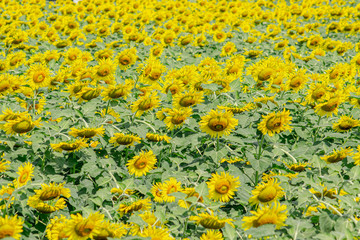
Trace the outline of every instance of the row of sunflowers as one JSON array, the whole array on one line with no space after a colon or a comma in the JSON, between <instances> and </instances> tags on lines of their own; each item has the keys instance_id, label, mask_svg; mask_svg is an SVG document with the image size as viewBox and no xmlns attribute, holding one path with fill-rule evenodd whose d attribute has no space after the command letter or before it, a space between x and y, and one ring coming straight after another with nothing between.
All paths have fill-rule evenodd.
<instances>
[{"instance_id":1,"label":"row of sunflowers","mask_svg":"<svg viewBox=\"0 0 360 240\"><path fill-rule=\"evenodd\" d=\"M358 239L360 235L358 224L360 217L359 199L360 149L360 44L358 36L360 31L360 5L356 1L334 0L265 0L249 1L201 0L197 1L181 0L156 1L152 0L83 0L77 3L67 0L0 0L0 212L0 239L102 240L109 239L198 239L202 240L265 239Z\"/></svg>"}]
</instances>

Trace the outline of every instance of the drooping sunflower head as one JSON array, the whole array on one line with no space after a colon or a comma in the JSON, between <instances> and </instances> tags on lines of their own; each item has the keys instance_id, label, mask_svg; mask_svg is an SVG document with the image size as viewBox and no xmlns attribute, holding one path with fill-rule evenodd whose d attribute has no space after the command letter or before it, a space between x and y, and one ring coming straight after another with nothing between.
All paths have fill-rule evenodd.
<instances>
[{"instance_id":1,"label":"drooping sunflower head","mask_svg":"<svg viewBox=\"0 0 360 240\"><path fill-rule=\"evenodd\" d=\"M133 146L135 142L136 142L140 143L141 139L140 137L130 134L116 133L115 132L114 137L111 137L109 142L113 144L115 146L123 145L126 146Z\"/></svg>"},{"instance_id":2,"label":"drooping sunflower head","mask_svg":"<svg viewBox=\"0 0 360 240\"><path fill-rule=\"evenodd\" d=\"M7 121L3 126L3 128L7 134L25 134L29 132L34 129L35 126L40 126L41 124L41 118L37 119L36 121L32 121L32 119L30 115L26 113L22 113L21 116L18 117L12 120L7 120Z\"/></svg>"},{"instance_id":3,"label":"drooping sunflower head","mask_svg":"<svg viewBox=\"0 0 360 240\"><path fill-rule=\"evenodd\" d=\"M125 70L136 63L137 57L136 52L136 48L130 48L132 49L127 49L119 53L116 58L119 66L121 70Z\"/></svg>"},{"instance_id":4,"label":"drooping sunflower head","mask_svg":"<svg viewBox=\"0 0 360 240\"><path fill-rule=\"evenodd\" d=\"M84 138L80 138L82 139L78 139L67 142L61 142L57 144L50 144L53 149L58 152L66 151L67 152L71 152L78 151L81 149L89 146Z\"/></svg>"},{"instance_id":5,"label":"drooping sunflower head","mask_svg":"<svg viewBox=\"0 0 360 240\"><path fill-rule=\"evenodd\" d=\"M257 186L256 187L252 192L253 196L249 199L250 204L255 205L262 204L266 205L276 201L284 195L283 189L281 188L279 183L273 179L273 178L266 182L263 182Z\"/></svg>"},{"instance_id":6,"label":"drooping sunflower head","mask_svg":"<svg viewBox=\"0 0 360 240\"><path fill-rule=\"evenodd\" d=\"M90 138L94 137L98 135L103 135L105 131L105 130L102 125L100 128L83 128L81 129L71 128L71 130L68 134L74 137L86 138Z\"/></svg>"},{"instance_id":7,"label":"drooping sunflower head","mask_svg":"<svg viewBox=\"0 0 360 240\"><path fill-rule=\"evenodd\" d=\"M233 227L234 227L233 223L231 223L235 220L231 219L221 219L217 216L214 215L214 213L208 214L210 213L201 213L197 216L191 216L189 220L191 221L195 221L198 225L199 224L208 229L220 229L226 226L224 225L227 223Z\"/></svg>"},{"instance_id":8,"label":"drooping sunflower head","mask_svg":"<svg viewBox=\"0 0 360 240\"><path fill-rule=\"evenodd\" d=\"M349 116L343 115L345 116L341 116L341 117L337 122L333 124L332 128L337 132L345 132L349 131L353 128L359 126L360 126L360 121L355 119L352 119L354 118Z\"/></svg>"},{"instance_id":9,"label":"drooping sunflower head","mask_svg":"<svg viewBox=\"0 0 360 240\"><path fill-rule=\"evenodd\" d=\"M330 163L336 163L343 160L348 156L354 155L353 154L353 149L349 147L344 149L342 147L340 150L336 150L334 149L332 154L328 155L321 156L320 158L329 164Z\"/></svg>"},{"instance_id":10,"label":"drooping sunflower head","mask_svg":"<svg viewBox=\"0 0 360 240\"><path fill-rule=\"evenodd\" d=\"M263 118L258 127L258 128L263 134L267 134L272 137L275 133L279 133L284 131L291 130L290 124L291 122L292 117L290 117L290 111L284 109L282 112L278 112L276 113L274 112L269 114L265 116L263 114Z\"/></svg>"},{"instance_id":11,"label":"drooping sunflower head","mask_svg":"<svg viewBox=\"0 0 360 240\"><path fill-rule=\"evenodd\" d=\"M65 225L64 230L65 234L69 236L69 238L76 239L82 239L93 238L94 235L99 233L101 228L101 224L99 224L103 221L104 215L99 213L100 212L94 212L96 213L92 213L86 218L85 218L78 213L77 215L72 214L70 220L68 220L68 224Z\"/></svg>"}]
</instances>

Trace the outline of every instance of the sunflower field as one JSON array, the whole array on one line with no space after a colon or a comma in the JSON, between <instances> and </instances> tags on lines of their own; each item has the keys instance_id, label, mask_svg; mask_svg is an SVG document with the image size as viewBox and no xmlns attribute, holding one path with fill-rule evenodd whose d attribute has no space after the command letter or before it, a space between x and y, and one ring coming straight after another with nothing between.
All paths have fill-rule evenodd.
<instances>
[{"instance_id":1,"label":"sunflower field","mask_svg":"<svg viewBox=\"0 0 360 240\"><path fill-rule=\"evenodd\" d=\"M360 239L360 26L360 2L346 0L83 0L77 3L70 0L0 0L0 239L55 240L79 240L134 239L173 240L298 239L346 240Z\"/></svg>"}]
</instances>

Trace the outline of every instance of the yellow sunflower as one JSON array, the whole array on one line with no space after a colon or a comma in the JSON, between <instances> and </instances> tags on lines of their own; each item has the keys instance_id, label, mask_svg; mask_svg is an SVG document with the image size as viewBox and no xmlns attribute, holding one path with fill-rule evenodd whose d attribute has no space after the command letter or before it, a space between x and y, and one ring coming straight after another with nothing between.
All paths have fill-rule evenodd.
<instances>
[{"instance_id":1,"label":"yellow sunflower","mask_svg":"<svg viewBox=\"0 0 360 240\"><path fill-rule=\"evenodd\" d=\"M165 119L164 118L164 123L165 123L168 129L172 130L178 128L179 128L183 125L185 121L192 113L192 109L190 108L183 108L177 109L173 108L175 109L164 109L167 111L165 111L167 115Z\"/></svg>"},{"instance_id":2,"label":"yellow sunflower","mask_svg":"<svg viewBox=\"0 0 360 240\"><path fill-rule=\"evenodd\" d=\"M134 157L131 160L130 159L126 165L130 174L133 175L133 174L137 177L139 177L145 175L151 170L157 167L153 166L155 165L157 161L156 157L153 153L151 149L150 151L146 152L142 151L139 155Z\"/></svg>"},{"instance_id":3,"label":"yellow sunflower","mask_svg":"<svg viewBox=\"0 0 360 240\"><path fill-rule=\"evenodd\" d=\"M121 98L126 99L127 97L130 93L133 87L133 81L130 80L126 80L125 84L109 85L107 86L101 94L102 98L103 96L103 101L106 101L113 100Z\"/></svg>"},{"instance_id":4,"label":"yellow sunflower","mask_svg":"<svg viewBox=\"0 0 360 240\"><path fill-rule=\"evenodd\" d=\"M153 85L154 84L158 84L158 80L160 80L162 75L166 70L166 68L161 62L158 58L151 57L147 59L146 64L142 64L139 66L139 70L142 69L142 73L139 78L139 81L145 84Z\"/></svg>"},{"instance_id":5,"label":"yellow sunflower","mask_svg":"<svg viewBox=\"0 0 360 240\"><path fill-rule=\"evenodd\" d=\"M114 82L115 81L115 77L114 75L116 68L116 64L112 59L108 58L106 59L100 59L98 65L96 65L93 69L93 77L95 81L101 81L101 80L108 84L110 84Z\"/></svg>"},{"instance_id":6,"label":"yellow sunflower","mask_svg":"<svg viewBox=\"0 0 360 240\"><path fill-rule=\"evenodd\" d=\"M132 112L136 112L135 116L140 117L143 113L159 106L160 106L160 100L156 92L151 93L153 94L148 94L144 96L143 96L134 102L133 103L131 107L132 107Z\"/></svg>"},{"instance_id":7,"label":"yellow sunflower","mask_svg":"<svg viewBox=\"0 0 360 240\"><path fill-rule=\"evenodd\" d=\"M118 63L118 65L121 70L125 70L136 63L137 58L138 58L136 54L136 48L130 48L132 49L128 49L124 50L117 55L116 59Z\"/></svg>"},{"instance_id":8,"label":"yellow sunflower","mask_svg":"<svg viewBox=\"0 0 360 240\"><path fill-rule=\"evenodd\" d=\"M27 202L27 205L31 207L36 209L38 211L45 214L49 214L61 209L63 209L66 207L66 203L64 199L65 198L55 199L57 200L46 201L46 202L39 199L37 195L29 197L29 198Z\"/></svg>"},{"instance_id":9,"label":"yellow sunflower","mask_svg":"<svg viewBox=\"0 0 360 240\"><path fill-rule=\"evenodd\" d=\"M181 199L178 201L178 205L183 208L187 209L193 204L189 201L186 201L186 199L192 197L196 197L198 199L197 202L203 202L203 197L200 196L198 192L195 191L195 188L186 188L181 191L186 194L185 200Z\"/></svg>"},{"instance_id":10,"label":"yellow sunflower","mask_svg":"<svg viewBox=\"0 0 360 240\"><path fill-rule=\"evenodd\" d=\"M287 212L286 210L287 206L285 205L280 205L280 203L276 202L272 205L269 205L261 206L256 210L258 211L249 211L254 215L252 216L247 216L243 217L242 221L244 222L242 226L244 230L248 230L252 227L256 228L263 225L268 224L275 224L277 229L282 228L280 227L285 226L285 223L284 223L287 218Z\"/></svg>"},{"instance_id":11,"label":"yellow sunflower","mask_svg":"<svg viewBox=\"0 0 360 240\"><path fill-rule=\"evenodd\" d=\"M100 224L100 232L94 234L94 239L97 240L104 240L110 238L120 238L124 236L127 232L127 229L126 229L124 224L120 223L111 223L110 221L106 220L107 221L102 221Z\"/></svg>"},{"instance_id":12,"label":"yellow sunflower","mask_svg":"<svg viewBox=\"0 0 360 240\"><path fill-rule=\"evenodd\" d=\"M5 172L9 167L10 162L4 159L1 159L0 162L0 173Z\"/></svg>"},{"instance_id":13,"label":"yellow sunflower","mask_svg":"<svg viewBox=\"0 0 360 240\"><path fill-rule=\"evenodd\" d=\"M337 122L333 124L332 128L337 132L347 132L351 130L351 129L355 127L360 126L360 121L358 120L356 120L349 116L343 115L345 116L341 116L341 117Z\"/></svg>"},{"instance_id":14,"label":"yellow sunflower","mask_svg":"<svg viewBox=\"0 0 360 240\"><path fill-rule=\"evenodd\" d=\"M349 147L344 149L342 147L340 150L336 150L334 149L332 154L319 157L327 163L335 163L341 161L347 157L347 156L351 156L353 153L353 149Z\"/></svg>"},{"instance_id":15,"label":"yellow sunflower","mask_svg":"<svg viewBox=\"0 0 360 240\"><path fill-rule=\"evenodd\" d=\"M65 216L61 215L59 216L61 217L56 216L49 221L51 222L47 225L46 230L46 237L50 240L58 240L66 238L70 237L69 236L69 234L66 234L64 230L65 226L66 226L68 221L69 221Z\"/></svg>"},{"instance_id":16,"label":"yellow sunflower","mask_svg":"<svg viewBox=\"0 0 360 240\"><path fill-rule=\"evenodd\" d=\"M265 115L262 116L262 120L259 124L258 128L264 135L267 134L272 137L275 133L278 133L289 130L291 131L291 128L289 124L291 123L292 117L290 117L290 111L284 109L283 112L279 112L275 113L275 112L269 114L265 116Z\"/></svg>"},{"instance_id":17,"label":"yellow sunflower","mask_svg":"<svg viewBox=\"0 0 360 240\"><path fill-rule=\"evenodd\" d=\"M205 228L210 229L220 229L226 226L224 225L227 223L233 227L235 227L233 223L231 223L235 220L231 219L219 219L219 217L214 215L214 213L208 214L210 213L201 213L197 216L190 216L189 220L191 221L195 221L196 223L201 225Z\"/></svg>"},{"instance_id":18,"label":"yellow sunflower","mask_svg":"<svg viewBox=\"0 0 360 240\"><path fill-rule=\"evenodd\" d=\"M58 152L66 151L67 152L73 152L78 151L81 149L89 146L84 138L80 138L82 139L78 139L67 142L62 142L55 144L50 144L53 149Z\"/></svg>"},{"instance_id":19,"label":"yellow sunflower","mask_svg":"<svg viewBox=\"0 0 360 240\"><path fill-rule=\"evenodd\" d=\"M207 230L206 233L202 234L202 237L201 235L200 240L222 240L224 239L222 234L221 232L217 230L218 231L214 230Z\"/></svg>"},{"instance_id":20,"label":"yellow sunflower","mask_svg":"<svg viewBox=\"0 0 360 240\"><path fill-rule=\"evenodd\" d=\"M173 106L176 108L184 108L194 106L204 101L203 93L199 92L191 91L187 92L181 93L175 95L173 99Z\"/></svg>"},{"instance_id":21,"label":"yellow sunflower","mask_svg":"<svg viewBox=\"0 0 360 240\"><path fill-rule=\"evenodd\" d=\"M124 203L120 204L118 211L120 214L121 215L127 214L128 213L132 213L136 211L147 210L149 210L151 207L151 200L148 198L144 199L141 199L134 202Z\"/></svg>"},{"instance_id":22,"label":"yellow sunflower","mask_svg":"<svg viewBox=\"0 0 360 240\"><path fill-rule=\"evenodd\" d=\"M298 92L300 90L304 88L309 79L309 77L306 73L306 69L299 69L301 70L291 72L288 76L288 80L286 83L286 89L294 91L294 92Z\"/></svg>"},{"instance_id":23,"label":"yellow sunflower","mask_svg":"<svg viewBox=\"0 0 360 240\"><path fill-rule=\"evenodd\" d=\"M229 135L234 128L238 125L238 120L234 118L232 112L226 111L212 110L208 113L209 114L202 117L200 123L199 121L200 128L202 131L208 134L213 138L217 137L217 138L222 136L225 135Z\"/></svg>"},{"instance_id":24,"label":"yellow sunflower","mask_svg":"<svg viewBox=\"0 0 360 240\"><path fill-rule=\"evenodd\" d=\"M249 199L249 203L252 205L265 204L263 205L270 204L276 201L284 195L283 188L281 188L279 183L277 183L277 180L271 179L266 182L262 182L261 184L257 185L255 189L251 192L253 196Z\"/></svg>"},{"instance_id":25,"label":"yellow sunflower","mask_svg":"<svg viewBox=\"0 0 360 240\"><path fill-rule=\"evenodd\" d=\"M150 191L151 193L154 197L154 201L161 203L164 201L162 193L163 189L162 190L163 184L159 182L157 183L155 183L152 187Z\"/></svg>"},{"instance_id":26,"label":"yellow sunflower","mask_svg":"<svg viewBox=\"0 0 360 240\"><path fill-rule=\"evenodd\" d=\"M360 165L360 145L358 145L357 148L357 153L354 154L353 158L355 165Z\"/></svg>"},{"instance_id":27,"label":"yellow sunflower","mask_svg":"<svg viewBox=\"0 0 360 240\"><path fill-rule=\"evenodd\" d=\"M159 142L164 141L168 143L170 143L170 140L171 138L165 135L161 135L153 133L147 133L146 135L146 139L148 139L150 141L155 142Z\"/></svg>"},{"instance_id":28,"label":"yellow sunflower","mask_svg":"<svg viewBox=\"0 0 360 240\"><path fill-rule=\"evenodd\" d=\"M41 87L46 87L50 85L51 80L50 75L50 71L47 66L46 66L42 64L34 64L28 69L26 73L27 79L27 84L29 84L32 88L37 89Z\"/></svg>"},{"instance_id":29,"label":"yellow sunflower","mask_svg":"<svg viewBox=\"0 0 360 240\"><path fill-rule=\"evenodd\" d=\"M5 217L0 217L0 239L7 238L12 238L18 240L20 240L21 236L21 232L23 231L23 223L25 222L16 215L12 217L5 215Z\"/></svg>"},{"instance_id":30,"label":"yellow sunflower","mask_svg":"<svg viewBox=\"0 0 360 240\"><path fill-rule=\"evenodd\" d=\"M95 87L83 86L80 91L75 95L79 100L78 99L78 103L82 103L82 102L86 101L86 102L98 97L101 93L102 87Z\"/></svg>"},{"instance_id":31,"label":"yellow sunflower","mask_svg":"<svg viewBox=\"0 0 360 240\"><path fill-rule=\"evenodd\" d=\"M93 239L94 235L99 234L101 229L101 223L104 219L104 215L97 212L95 213L91 213L87 218L85 218L78 213L75 215L76 214L71 214L71 219L67 221L66 225L65 225L63 230L65 234L69 236L68 240L86 240L90 238Z\"/></svg>"},{"instance_id":32,"label":"yellow sunflower","mask_svg":"<svg viewBox=\"0 0 360 240\"><path fill-rule=\"evenodd\" d=\"M71 130L68 134L74 137L86 138L90 138L94 137L98 135L102 136L104 134L105 130L103 127L102 125L100 128L83 128L81 129L71 128Z\"/></svg>"},{"instance_id":33,"label":"yellow sunflower","mask_svg":"<svg viewBox=\"0 0 360 240\"><path fill-rule=\"evenodd\" d=\"M335 94L330 97L326 98L328 99L322 103L317 104L314 109L316 113L320 116L322 116L327 115L325 116L330 117L334 114L337 115L339 107L343 101L344 99L344 98L341 93L337 93L339 94Z\"/></svg>"},{"instance_id":34,"label":"yellow sunflower","mask_svg":"<svg viewBox=\"0 0 360 240\"><path fill-rule=\"evenodd\" d=\"M172 237L168 229L159 228L155 226L148 226L142 230L138 235L142 237L150 238L152 240L160 239L163 240L174 240L176 239Z\"/></svg>"},{"instance_id":35,"label":"yellow sunflower","mask_svg":"<svg viewBox=\"0 0 360 240\"><path fill-rule=\"evenodd\" d=\"M215 201L228 202L233 196L237 190L238 187L240 186L239 177L235 177L229 174L230 173L221 172L220 176L218 173L212 174L212 176L207 183L209 191L209 198L215 200Z\"/></svg>"},{"instance_id":36,"label":"yellow sunflower","mask_svg":"<svg viewBox=\"0 0 360 240\"><path fill-rule=\"evenodd\" d=\"M110 138L109 142L113 144L115 147L121 145L128 146L132 146L136 142L140 143L141 139L140 137L130 134L126 134L128 135L121 133L116 133L113 135L115 136Z\"/></svg>"},{"instance_id":37,"label":"yellow sunflower","mask_svg":"<svg viewBox=\"0 0 360 240\"><path fill-rule=\"evenodd\" d=\"M180 192L182 191L181 182L176 180L175 178L170 178L169 180L165 181L162 185L161 190L162 198L164 202L173 202L177 199L175 198L177 197L173 196L168 195L175 192Z\"/></svg>"},{"instance_id":38,"label":"yellow sunflower","mask_svg":"<svg viewBox=\"0 0 360 240\"><path fill-rule=\"evenodd\" d=\"M18 170L17 174L20 176L18 178L14 180L14 187L17 188L18 188L27 184L27 182L31 181L31 179L34 175L33 176L34 168L34 167L30 162L22 164L18 169Z\"/></svg>"}]
</instances>

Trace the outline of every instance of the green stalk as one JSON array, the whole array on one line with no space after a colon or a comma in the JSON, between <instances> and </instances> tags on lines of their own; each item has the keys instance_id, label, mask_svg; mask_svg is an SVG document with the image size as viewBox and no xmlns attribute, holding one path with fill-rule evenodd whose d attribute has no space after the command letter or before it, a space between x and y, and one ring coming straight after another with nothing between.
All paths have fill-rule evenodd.
<instances>
[{"instance_id":1,"label":"green stalk","mask_svg":"<svg viewBox=\"0 0 360 240\"><path fill-rule=\"evenodd\" d=\"M258 154L256 159L259 160L261 156L263 144L265 135L262 135L261 142L260 142Z\"/></svg>"}]
</instances>

